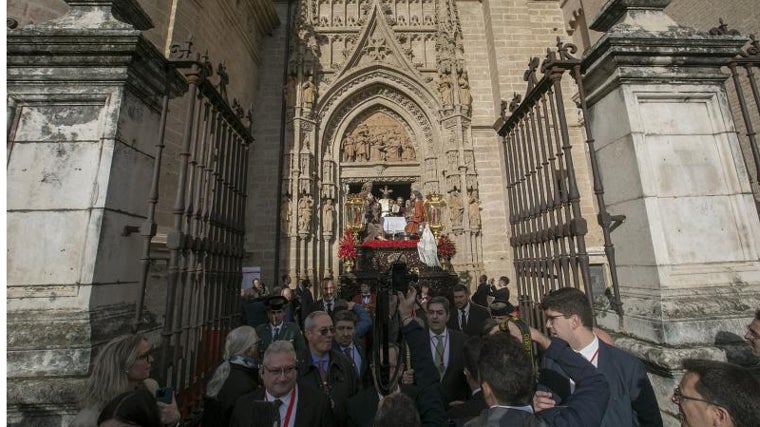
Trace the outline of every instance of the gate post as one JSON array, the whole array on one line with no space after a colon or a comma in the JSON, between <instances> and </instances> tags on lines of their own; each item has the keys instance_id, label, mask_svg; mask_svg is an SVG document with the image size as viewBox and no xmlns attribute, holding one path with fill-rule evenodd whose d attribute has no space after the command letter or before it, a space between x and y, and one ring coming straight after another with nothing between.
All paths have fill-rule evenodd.
<instances>
[{"instance_id":1,"label":"gate post","mask_svg":"<svg viewBox=\"0 0 760 427\"><path fill-rule=\"evenodd\" d=\"M8 425L67 426L74 414L96 347L129 329L138 292L139 272L138 261L142 239L136 229L144 220L163 95L168 84L174 93L185 90L180 75L167 76L164 56L140 34L153 25L135 0L70 0L68 13L56 20L7 31L8 95L16 105L9 134L7 220Z\"/></svg>"},{"instance_id":2,"label":"gate post","mask_svg":"<svg viewBox=\"0 0 760 427\"><path fill-rule=\"evenodd\" d=\"M715 347L726 335L739 339L754 310L760 307L760 227L723 83L727 76L719 69L736 55L746 39L736 36L712 36L679 25L663 12L670 0L609 0L590 28L607 32L584 58L584 87L588 95L589 119L606 193L607 207L611 215L626 215L627 221L613 233L624 313L621 319L612 310L597 319L602 326L623 331L631 337L616 342L660 368L652 379L660 400L660 409L673 414L676 407L668 400L683 358L692 357L726 360L726 353Z\"/></svg>"}]
</instances>

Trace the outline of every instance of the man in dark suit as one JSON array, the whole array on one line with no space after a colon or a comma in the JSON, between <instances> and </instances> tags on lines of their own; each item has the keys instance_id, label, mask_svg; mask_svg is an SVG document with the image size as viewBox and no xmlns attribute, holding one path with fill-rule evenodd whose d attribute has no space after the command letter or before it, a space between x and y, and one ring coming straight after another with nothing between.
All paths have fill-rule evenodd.
<instances>
[{"instance_id":1,"label":"man in dark suit","mask_svg":"<svg viewBox=\"0 0 760 427\"><path fill-rule=\"evenodd\" d=\"M488 296L494 296L495 288L488 283L488 279L486 275L480 275L479 282L475 292L472 297L473 302L481 306L488 306Z\"/></svg>"},{"instance_id":2,"label":"man in dark suit","mask_svg":"<svg viewBox=\"0 0 760 427\"><path fill-rule=\"evenodd\" d=\"M611 385L609 403L603 417L601 427L663 426L663 422L655 395L644 366L636 357L602 341L593 333L593 315L587 296L581 291L574 288L561 288L549 293L541 302L547 320L546 325L551 334L565 340L571 348L580 354L600 371ZM555 406L564 405L573 387L563 369L553 360L545 359L542 364L542 377L553 378L552 384L539 380L539 389L533 397L534 408L538 411ZM566 381L562 382L562 376L549 374L553 372L565 376Z\"/></svg>"},{"instance_id":3,"label":"man in dark suit","mask_svg":"<svg viewBox=\"0 0 760 427\"><path fill-rule=\"evenodd\" d=\"M453 297L456 309L450 317L447 325L449 329L461 331L468 336L475 336L480 335L483 323L492 316L487 308L471 302L469 298L469 289L464 285L458 284L453 287Z\"/></svg>"},{"instance_id":4,"label":"man in dark suit","mask_svg":"<svg viewBox=\"0 0 760 427\"><path fill-rule=\"evenodd\" d=\"M267 312L269 320L267 324L260 325L255 329L261 341L260 349L265 351L272 342L279 340L283 340L292 342L296 351L298 359L306 356L306 347L304 339L298 326L294 323L284 321L284 307L287 302L286 298L281 296L273 296L268 298L267 303Z\"/></svg>"},{"instance_id":5,"label":"man in dark suit","mask_svg":"<svg viewBox=\"0 0 760 427\"><path fill-rule=\"evenodd\" d=\"M359 381L355 370L344 354L332 349L332 344L335 333L331 317L325 311L314 311L305 319L305 332L308 348L308 357L299 365L299 384L307 384L321 390L323 395L327 396L331 402L337 426L341 427L346 425L348 400L359 391Z\"/></svg>"},{"instance_id":6,"label":"man in dark suit","mask_svg":"<svg viewBox=\"0 0 760 427\"><path fill-rule=\"evenodd\" d=\"M372 327L372 321L368 314L360 305L350 302L348 305L348 309L339 311L335 314L335 325L336 331L332 349L344 353L349 360L356 371L363 388L371 385L371 379L368 368L369 362L366 352L366 348L360 343L359 334L363 335Z\"/></svg>"},{"instance_id":7,"label":"man in dark suit","mask_svg":"<svg viewBox=\"0 0 760 427\"><path fill-rule=\"evenodd\" d=\"M261 371L262 380L264 387L240 397L236 402L230 423L230 427L272 426L276 420L282 427L330 427L334 426L329 400L317 390L308 385L296 385L297 373L297 361L295 351L291 343L286 341L277 341L268 348L264 355Z\"/></svg>"},{"instance_id":8,"label":"man in dark suit","mask_svg":"<svg viewBox=\"0 0 760 427\"><path fill-rule=\"evenodd\" d=\"M318 311L323 311L327 313L332 317L334 313L338 308L347 306L347 302L344 300L336 298L336 287L332 278L323 278L321 286L322 298L314 303L312 306L311 312Z\"/></svg>"},{"instance_id":9,"label":"man in dark suit","mask_svg":"<svg viewBox=\"0 0 760 427\"><path fill-rule=\"evenodd\" d=\"M446 327L450 316L450 305L447 299L441 296L432 298L428 304L427 316L429 331L430 347L434 363L441 377L441 386L445 404L454 401L466 400L468 396L466 379L464 375L464 359L462 350L466 336L461 332Z\"/></svg>"},{"instance_id":10,"label":"man in dark suit","mask_svg":"<svg viewBox=\"0 0 760 427\"><path fill-rule=\"evenodd\" d=\"M463 403L455 406L453 404L449 410L449 418L458 426L462 426L466 422L473 418L478 416L483 410L488 408L484 400L480 382L479 373L477 367L477 363L482 343L481 338L476 336L466 339L464 346L464 351L465 367L464 371L471 394L470 399Z\"/></svg>"},{"instance_id":11,"label":"man in dark suit","mask_svg":"<svg viewBox=\"0 0 760 427\"><path fill-rule=\"evenodd\" d=\"M391 387L391 395L400 392L410 397L414 402L423 426L437 427L446 425L446 416L439 383L440 379L429 350L428 335L423 328L420 321L412 316L414 310L416 298L416 291L412 287L406 295L397 295L399 317L402 319L402 333L408 349L412 365L416 367L414 371L415 386L396 383ZM349 401L349 426L363 426L384 425L378 418L384 416L385 426L390 421L398 424L401 420L399 414L389 413L383 415L378 409L380 402L380 397L374 388L366 388ZM393 372L398 362L400 373L404 370L403 358L397 361L398 346L389 342L389 372Z\"/></svg>"},{"instance_id":12,"label":"man in dark suit","mask_svg":"<svg viewBox=\"0 0 760 427\"><path fill-rule=\"evenodd\" d=\"M261 294L260 286L254 285L253 287L245 289L241 300L241 320L244 325L252 326L254 328L267 322L266 305L266 297ZM255 283L258 279L254 279Z\"/></svg>"},{"instance_id":13,"label":"man in dark suit","mask_svg":"<svg viewBox=\"0 0 760 427\"><path fill-rule=\"evenodd\" d=\"M311 284L310 279L306 278L301 280L295 290L298 309L297 317L299 318L299 325L303 330L303 324L304 320L309 313L314 303L313 296L311 292Z\"/></svg>"}]
</instances>

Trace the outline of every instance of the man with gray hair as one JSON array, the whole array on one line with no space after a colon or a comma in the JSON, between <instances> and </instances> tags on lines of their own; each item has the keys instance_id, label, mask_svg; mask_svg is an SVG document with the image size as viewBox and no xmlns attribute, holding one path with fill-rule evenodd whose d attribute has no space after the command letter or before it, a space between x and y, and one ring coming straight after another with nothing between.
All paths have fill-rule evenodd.
<instances>
[{"instance_id":1,"label":"man with gray hair","mask_svg":"<svg viewBox=\"0 0 760 427\"><path fill-rule=\"evenodd\" d=\"M282 427L306 427L310 426L325 427L334 425L330 404L327 398L309 384L297 384L297 361L295 349L290 341L275 341L267 349L264 355L260 372L264 387L242 396L236 401L230 425L232 427L249 427L275 424Z\"/></svg>"},{"instance_id":2,"label":"man with gray hair","mask_svg":"<svg viewBox=\"0 0 760 427\"><path fill-rule=\"evenodd\" d=\"M307 385L320 389L323 393L317 393L329 399L335 417L336 425L341 426L347 425L347 401L360 390L358 376L349 359L342 353L332 349L335 330L331 316L326 311L314 311L306 317L304 326L308 349L306 358L302 361L299 367L299 385Z\"/></svg>"}]
</instances>

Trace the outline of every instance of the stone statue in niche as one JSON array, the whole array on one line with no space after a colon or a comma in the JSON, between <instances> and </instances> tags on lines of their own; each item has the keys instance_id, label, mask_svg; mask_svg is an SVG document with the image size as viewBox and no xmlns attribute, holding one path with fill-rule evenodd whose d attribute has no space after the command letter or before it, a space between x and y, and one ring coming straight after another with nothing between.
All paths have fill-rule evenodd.
<instances>
[{"instance_id":1,"label":"stone statue in niche","mask_svg":"<svg viewBox=\"0 0 760 427\"><path fill-rule=\"evenodd\" d=\"M298 201L298 229L299 233L308 233L310 229L312 214L313 201L311 195L305 195Z\"/></svg>"},{"instance_id":2,"label":"stone statue in niche","mask_svg":"<svg viewBox=\"0 0 760 427\"><path fill-rule=\"evenodd\" d=\"M310 109L314 106L316 99L317 94L316 91L316 87L313 82L313 78L310 76L308 80L302 85L302 95L303 105L305 109Z\"/></svg>"},{"instance_id":3,"label":"stone statue in niche","mask_svg":"<svg viewBox=\"0 0 760 427\"><path fill-rule=\"evenodd\" d=\"M467 106L471 106L472 102L472 98L467 76L467 73L463 73L459 78L459 98L461 104Z\"/></svg>"},{"instance_id":4,"label":"stone statue in niche","mask_svg":"<svg viewBox=\"0 0 760 427\"><path fill-rule=\"evenodd\" d=\"M452 91L451 86L447 80L442 78L439 82L439 89L441 103L444 107L452 105Z\"/></svg>"},{"instance_id":5,"label":"stone statue in niche","mask_svg":"<svg viewBox=\"0 0 760 427\"><path fill-rule=\"evenodd\" d=\"M448 205L450 210L450 216L452 227L461 227L464 213L464 208L460 192L456 189L451 192Z\"/></svg>"},{"instance_id":6,"label":"stone statue in niche","mask_svg":"<svg viewBox=\"0 0 760 427\"><path fill-rule=\"evenodd\" d=\"M322 234L333 234L334 220L334 210L335 212L334 204L332 199L325 199L322 209Z\"/></svg>"},{"instance_id":7,"label":"stone statue in niche","mask_svg":"<svg viewBox=\"0 0 760 427\"><path fill-rule=\"evenodd\" d=\"M473 229L480 229L481 226L479 212L479 198L477 189L470 192L468 211L470 226Z\"/></svg>"}]
</instances>

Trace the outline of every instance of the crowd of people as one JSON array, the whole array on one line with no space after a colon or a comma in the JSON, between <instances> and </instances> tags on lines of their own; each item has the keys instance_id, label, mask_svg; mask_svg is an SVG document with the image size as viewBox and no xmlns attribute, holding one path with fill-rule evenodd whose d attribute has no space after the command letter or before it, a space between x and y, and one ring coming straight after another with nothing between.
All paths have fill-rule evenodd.
<instances>
[{"instance_id":1,"label":"crowd of people","mask_svg":"<svg viewBox=\"0 0 760 427\"><path fill-rule=\"evenodd\" d=\"M259 426L299 427L304 426L432 426L602 426L606 427L663 426L661 410L642 361L615 346L611 337L594 326L592 309L584 292L574 288L562 288L549 292L541 301L547 335L516 320L519 311L509 303L508 278L502 276L496 286L484 276L472 296L467 285L454 285L450 295L430 295L426 286L381 297L367 284L360 285L360 293L349 301L338 298L333 278L320 281L320 298L314 301L309 281L302 281L292 290L288 276L282 277L282 287L268 292L257 278L241 300L241 315L244 325L228 332L223 359L210 375L206 390L202 426ZM174 395L165 396L149 375L152 359L149 342L138 334L115 339L99 351L75 426L174 426L181 420ZM673 392L671 412L677 412L683 427L720 426L747 427L760 425L760 380L748 369L725 362L689 359L683 361L684 376ZM744 335L756 355L760 356L760 309ZM390 332L385 354L372 325L385 324ZM540 348L537 358L527 349ZM377 305L388 300L388 310Z\"/></svg>"}]
</instances>

